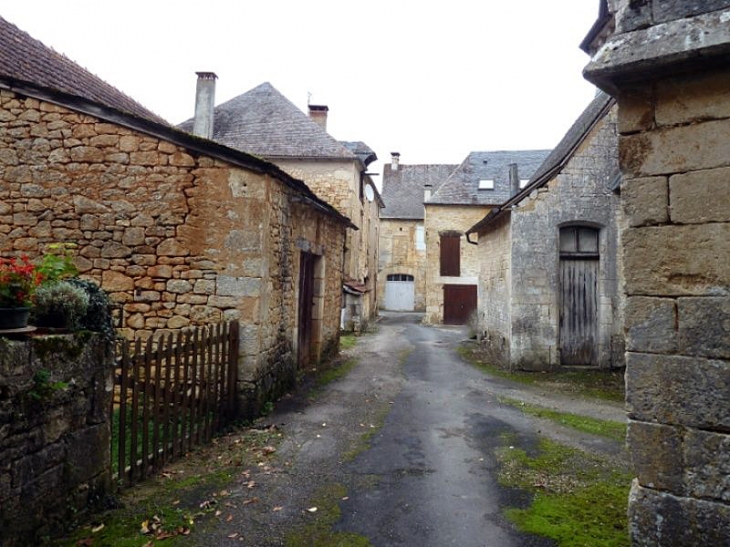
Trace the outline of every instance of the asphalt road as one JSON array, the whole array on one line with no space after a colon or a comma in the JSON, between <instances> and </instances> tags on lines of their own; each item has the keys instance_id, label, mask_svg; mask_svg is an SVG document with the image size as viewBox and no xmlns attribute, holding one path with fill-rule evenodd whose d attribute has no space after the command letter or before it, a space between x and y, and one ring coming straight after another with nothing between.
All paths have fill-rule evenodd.
<instances>
[{"instance_id":1,"label":"asphalt road","mask_svg":"<svg viewBox=\"0 0 730 547\"><path fill-rule=\"evenodd\" d=\"M196 533L197 545L249 545L259 547L290 545L315 545L298 533L323 515L311 509L317 498L332 485L344 487L346 494L336 500L341 512L331 530L360 534L377 547L403 546L410 547L479 547L546 546L554 544L544 538L518 533L503 516L503 508L524 505L529 500L524 493L498 486L494 450L504 443L503 433L511 433L514 444L530 451L542 434L560 441L609 454L620 449L613 444L562 430L550 423L534 419L497 400L500 395L611 419L621 419L624 411L617 404L585 409L583 401L562 399L486 375L460 360L455 348L467 335L462 328L422 326L420 314L383 314L375 333L362 336L355 348L344 355L358 363L346 377L330 384L314 396L300 393L285 398L263 425L276 425L284 434L273 469L252 469L250 478L256 481L256 489L231 486L232 518L215 522Z\"/></svg>"}]
</instances>

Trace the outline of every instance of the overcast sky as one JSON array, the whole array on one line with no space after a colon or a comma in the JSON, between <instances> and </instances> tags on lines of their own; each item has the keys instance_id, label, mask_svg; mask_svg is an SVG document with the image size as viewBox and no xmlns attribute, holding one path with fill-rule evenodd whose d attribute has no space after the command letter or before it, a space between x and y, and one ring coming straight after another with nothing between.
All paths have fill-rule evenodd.
<instances>
[{"instance_id":1,"label":"overcast sky","mask_svg":"<svg viewBox=\"0 0 730 547\"><path fill-rule=\"evenodd\" d=\"M552 148L596 93L580 74L589 58L577 47L597 17L599 0L406 0L306 0L204 1L128 0L114 2L95 0L24 0L3 3L0 15L49 46L53 47L174 124L193 116L196 70L217 72L217 105L268 80L303 111L308 103L329 105L328 131L339 140L363 140L386 162L392 151L400 151L402 163L459 163L470 151Z\"/></svg>"}]
</instances>

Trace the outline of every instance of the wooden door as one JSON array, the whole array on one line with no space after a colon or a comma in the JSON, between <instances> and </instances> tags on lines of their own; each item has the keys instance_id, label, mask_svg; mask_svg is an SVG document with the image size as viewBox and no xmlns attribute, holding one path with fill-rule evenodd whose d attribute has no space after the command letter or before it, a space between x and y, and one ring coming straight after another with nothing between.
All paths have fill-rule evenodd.
<instances>
[{"instance_id":1,"label":"wooden door","mask_svg":"<svg viewBox=\"0 0 730 547\"><path fill-rule=\"evenodd\" d=\"M459 325L466 324L472 313L476 311L477 307L477 285L443 285L444 297L444 315L443 324Z\"/></svg>"},{"instance_id":2,"label":"wooden door","mask_svg":"<svg viewBox=\"0 0 730 547\"><path fill-rule=\"evenodd\" d=\"M316 256L310 253L302 252L300 261L298 316L298 366L301 368L308 366L310 362L312 346L312 331L314 296L314 273Z\"/></svg>"},{"instance_id":3,"label":"wooden door","mask_svg":"<svg viewBox=\"0 0 730 547\"><path fill-rule=\"evenodd\" d=\"M560 229L560 298L559 339L560 361L561 365L578 366L596 366L598 362L598 278L600 260L599 253L599 230L590 227L578 226L569 226Z\"/></svg>"}]
</instances>

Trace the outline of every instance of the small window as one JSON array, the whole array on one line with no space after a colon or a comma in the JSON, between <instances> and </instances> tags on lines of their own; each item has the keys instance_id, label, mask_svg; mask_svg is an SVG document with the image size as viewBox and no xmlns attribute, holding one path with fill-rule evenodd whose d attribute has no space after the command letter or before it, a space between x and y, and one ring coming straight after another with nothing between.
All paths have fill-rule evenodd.
<instances>
[{"instance_id":1,"label":"small window","mask_svg":"<svg viewBox=\"0 0 730 547\"><path fill-rule=\"evenodd\" d=\"M488 179L484 179L486 180L480 180L479 183L478 189L481 190L494 190L494 180Z\"/></svg>"},{"instance_id":2,"label":"small window","mask_svg":"<svg viewBox=\"0 0 730 547\"><path fill-rule=\"evenodd\" d=\"M449 235L443 234L440 239L440 276L460 276L460 235Z\"/></svg>"},{"instance_id":3,"label":"small window","mask_svg":"<svg viewBox=\"0 0 730 547\"><path fill-rule=\"evenodd\" d=\"M416 250L421 250L421 251L426 249L425 238L425 230L424 226L416 226L416 240L415 244Z\"/></svg>"},{"instance_id":4,"label":"small window","mask_svg":"<svg viewBox=\"0 0 730 547\"><path fill-rule=\"evenodd\" d=\"M413 282L415 278L411 275L407 274L390 274L388 275L387 276L387 281Z\"/></svg>"},{"instance_id":5,"label":"small window","mask_svg":"<svg viewBox=\"0 0 730 547\"><path fill-rule=\"evenodd\" d=\"M529 179L520 179L519 186L520 189L522 189L526 187L529 181Z\"/></svg>"},{"instance_id":6,"label":"small window","mask_svg":"<svg viewBox=\"0 0 730 547\"><path fill-rule=\"evenodd\" d=\"M572 256L581 257L598 257L599 252L598 241L599 230L590 227L574 226L560 228L560 251L561 257L568 257Z\"/></svg>"}]
</instances>

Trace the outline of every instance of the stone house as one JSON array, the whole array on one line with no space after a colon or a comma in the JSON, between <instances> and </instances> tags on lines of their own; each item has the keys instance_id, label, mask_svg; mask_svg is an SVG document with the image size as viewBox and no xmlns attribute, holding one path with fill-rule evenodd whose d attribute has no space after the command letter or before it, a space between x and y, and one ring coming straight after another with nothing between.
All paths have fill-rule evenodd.
<instances>
[{"instance_id":1,"label":"stone house","mask_svg":"<svg viewBox=\"0 0 730 547\"><path fill-rule=\"evenodd\" d=\"M477 309L477 290L479 270L477 247L466 242L465 233L495 207L502 203L518 190L520 181L527 181L547 156L548 150L471 152L425 203L426 268L425 273L426 308L425 323L464 324L471 320Z\"/></svg>"},{"instance_id":2,"label":"stone house","mask_svg":"<svg viewBox=\"0 0 730 547\"><path fill-rule=\"evenodd\" d=\"M618 100L619 157L622 174L621 205L627 221L621 235L626 303L628 444L636 474L629 499L630 542L636 546L728 545L730 528L730 224L730 0L690 2L602 0L599 18L582 44L593 56L584 72L587 78Z\"/></svg>"},{"instance_id":3,"label":"stone house","mask_svg":"<svg viewBox=\"0 0 730 547\"><path fill-rule=\"evenodd\" d=\"M623 365L623 342L620 288L617 254L619 214L618 186L619 182L616 113L613 98L600 92L533 175L528 184L468 230L466 235L478 234L479 288L478 334L481 342L493 361L505 367L527 370L548 370L563 366L595 366L604 368Z\"/></svg>"},{"instance_id":4,"label":"stone house","mask_svg":"<svg viewBox=\"0 0 730 547\"><path fill-rule=\"evenodd\" d=\"M179 124L181 129L197 133L229 147L259 156L275 164L288 174L303 181L322 199L352 221L357 230L348 230L344 254L344 270L342 326L345 330L360 331L377 312L377 284L379 214L383 203L367 169L368 165L377 159L376 154L362 142L339 142L326 132L328 106L309 105L309 115L305 114L269 83L264 83L218 106L214 106L215 75L211 73L198 73L196 117Z\"/></svg>"},{"instance_id":5,"label":"stone house","mask_svg":"<svg viewBox=\"0 0 730 547\"><path fill-rule=\"evenodd\" d=\"M239 362L239 389L244 401L262 402L295 380L296 368L314 362L338 347L343 255L348 219L313 193L306 184L268 162L238 150L177 130L124 94L0 18L0 253L38 256L50 242L74 242L77 246L76 263L84 277L95 279L123 309L123 335L148 337L157 332L183 328L189 325L237 319L241 322L241 352Z\"/></svg>"},{"instance_id":6,"label":"stone house","mask_svg":"<svg viewBox=\"0 0 730 547\"><path fill-rule=\"evenodd\" d=\"M441 185L458 166L435 164L407 165L400 163L400 153L394 152L390 164L384 164L382 194L386 207L381 211L380 228L380 254L378 298L381 308L388 310L413 311L426 311L426 300L425 274L426 270L426 242L424 222L424 203Z\"/></svg>"}]
</instances>

